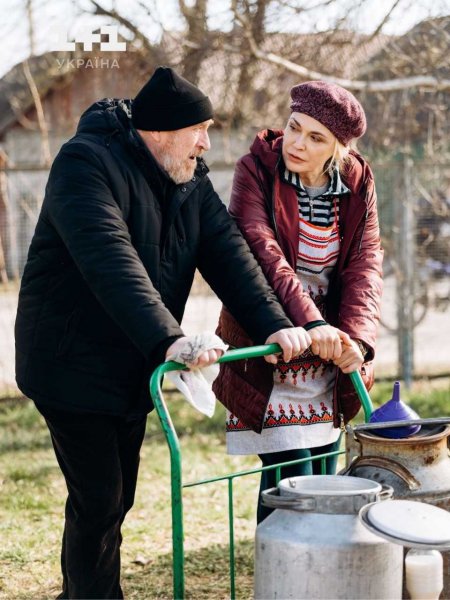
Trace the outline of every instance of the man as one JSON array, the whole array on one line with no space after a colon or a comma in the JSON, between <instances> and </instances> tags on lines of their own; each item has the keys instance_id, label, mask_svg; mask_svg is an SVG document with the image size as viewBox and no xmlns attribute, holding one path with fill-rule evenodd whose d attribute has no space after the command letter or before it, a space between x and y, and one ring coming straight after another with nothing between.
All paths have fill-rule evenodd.
<instances>
[{"instance_id":1,"label":"man","mask_svg":"<svg viewBox=\"0 0 450 600\"><path fill-rule=\"evenodd\" d=\"M152 408L148 390L148 377L157 365L187 342L180 325L196 267L256 343L280 343L286 361L306 348L310 341L303 328L293 328L266 282L261 271L206 175L208 170L200 155L210 147L207 131L212 122L212 104L200 90L168 68L159 67L134 100L104 100L93 105L82 115L76 135L63 145L52 167L44 200L22 280L16 324L16 375L20 390L33 399L48 424L56 455L68 487L62 550L63 590L59 598L120 598L120 527L134 500L140 449L144 435L146 415ZM221 353L214 349L201 352L190 363L198 368L215 362Z\"/></svg>"}]
</instances>

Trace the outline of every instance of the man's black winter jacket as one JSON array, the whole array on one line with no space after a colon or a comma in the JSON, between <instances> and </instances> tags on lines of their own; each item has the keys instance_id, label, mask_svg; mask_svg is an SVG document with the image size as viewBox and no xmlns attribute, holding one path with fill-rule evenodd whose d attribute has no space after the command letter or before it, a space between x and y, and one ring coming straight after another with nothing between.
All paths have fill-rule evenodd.
<instances>
[{"instance_id":1,"label":"man's black winter jacket","mask_svg":"<svg viewBox=\"0 0 450 600\"><path fill-rule=\"evenodd\" d=\"M291 326L241 235L212 187L204 162L199 158L195 176L187 184L174 185L157 165L129 120L129 101L104 100L93 105L82 116L76 135L62 147L52 166L44 200L22 279L16 323L16 378L20 389L38 403L70 411L89 411L121 415L147 412L152 407L146 385L152 369L163 360L166 349L182 332L180 324L196 267L256 343L263 343L268 335L281 328Z\"/></svg>"}]
</instances>

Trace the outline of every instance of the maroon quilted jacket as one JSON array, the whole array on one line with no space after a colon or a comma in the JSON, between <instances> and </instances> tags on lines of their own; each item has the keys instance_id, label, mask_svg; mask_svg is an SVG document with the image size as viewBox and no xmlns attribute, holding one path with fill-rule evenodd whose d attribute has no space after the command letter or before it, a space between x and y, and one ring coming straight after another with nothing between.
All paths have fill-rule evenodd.
<instances>
[{"instance_id":1,"label":"maroon quilted jacket","mask_svg":"<svg viewBox=\"0 0 450 600\"><path fill-rule=\"evenodd\" d=\"M283 182L279 175L283 131L265 130L258 134L250 149L250 153L240 159L236 167L231 198L230 211L278 297L287 315L296 326L303 326L310 322L323 319L320 312L302 285L295 272L298 246L298 201L294 187ZM369 390L373 383L373 370L371 362L374 356L382 290L382 258L374 181L370 167L358 153L351 152L349 162L341 174L343 180L352 193L342 198L339 209L339 218L341 247L338 261L330 279L326 311L328 322L349 334L351 338L361 340L369 350L361 373ZM220 373L213 386L216 395L225 406L256 432L261 432L266 408L273 384L273 367L260 358L221 364ZM336 427L353 418L361 406L348 376L338 371L334 391L334 410ZM221 313L217 333L232 347L251 346L253 342L224 306Z\"/></svg>"}]
</instances>

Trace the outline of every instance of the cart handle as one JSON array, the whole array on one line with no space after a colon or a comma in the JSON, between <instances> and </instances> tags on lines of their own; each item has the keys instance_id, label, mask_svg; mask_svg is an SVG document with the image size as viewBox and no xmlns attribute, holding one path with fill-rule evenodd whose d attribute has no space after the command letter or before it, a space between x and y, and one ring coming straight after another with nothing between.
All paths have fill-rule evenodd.
<instances>
[{"instance_id":1,"label":"cart handle","mask_svg":"<svg viewBox=\"0 0 450 600\"><path fill-rule=\"evenodd\" d=\"M177 370L187 370L186 366L180 363L173 361L167 361L159 366L154 372L150 380L150 393L152 397L157 411L161 419L164 431L167 435L166 426L170 425L169 429L173 430L173 426L168 412L162 399L160 392L160 386L164 373ZM270 344L230 350L225 353L218 359L217 363L222 363L251 358L261 357L266 355L280 353L282 350L278 344ZM359 371L355 371L349 374L349 375L364 410L365 422L369 422L372 413L374 409L370 398Z\"/></svg>"}]
</instances>

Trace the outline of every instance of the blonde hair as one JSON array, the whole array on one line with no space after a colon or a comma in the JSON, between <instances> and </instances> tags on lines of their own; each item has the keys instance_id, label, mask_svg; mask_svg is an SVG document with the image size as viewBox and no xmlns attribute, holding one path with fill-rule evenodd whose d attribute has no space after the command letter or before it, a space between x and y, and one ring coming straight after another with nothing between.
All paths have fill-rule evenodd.
<instances>
[{"instance_id":1,"label":"blonde hair","mask_svg":"<svg viewBox=\"0 0 450 600\"><path fill-rule=\"evenodd\" d=\"M349 153L353 146L353 140L347 145L342 144L336 137L335 142L333 153L331 157L327 160L325 164L323 173L331 176L334 170L337 169L341 171L346 165Z\"/></svg>"}]
</instances>

